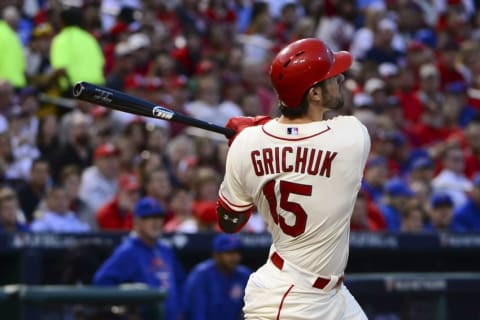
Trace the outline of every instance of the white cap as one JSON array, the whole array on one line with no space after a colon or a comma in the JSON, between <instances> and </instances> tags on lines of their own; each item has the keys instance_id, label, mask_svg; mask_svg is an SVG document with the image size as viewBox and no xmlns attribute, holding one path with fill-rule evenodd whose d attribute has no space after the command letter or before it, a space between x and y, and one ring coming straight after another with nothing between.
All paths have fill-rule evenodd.
<instances>
[{"instance_id":1,"label":"white cap","mask_svg":"<svg viewBox=\"0 0 480 320\"><path fill-rule=\"evenodd\" d=\"M383 18L383 19L379 21L377 26L379 30L385 30L383 31L389 30L393 32L396 32L397 30L397 24L392 20L388 18Z\"/></svg>"},{"instance_id":2,"label":"white cap","mask_svg":"<svg viewBox=\"0 0 480 320\"><path fill-rule=\"evenodd\" d=\"M355 107L359 107L370 106L372 103L372 98L369 94L360 92L360 93L355 94L353 98L353 102Z\"/></svg>"},{"instance_id":3,"label":"white cap","mask_svg":"<svg viewBox=\"0 0 480 320\"><path fill-rule=\"evenodd\" d=\"M142 48L146 48L146 47L150 46L150 40L148 36L146 34L142 33L136 33L131 35L128 39L128 43L132 51Z\"/></svg>"},{"instance_id":4,"label":"white cap","mask_svg":"<svg viewBox=\"0 0 480 320\"><path fill-rule=\"evenodd\" d=\"M380 90L385 88L385 82L378 78L369 78L371 79L367 80L364 86L364 90L366 94L372 95L375 91Z\"/></svg>"},{"instance_id":5,"label":"white cap","mask_svg":"<svg viewBox=\"0 0 480 320\"><path fill-rule=\"evenodd\" d=\"M421 78L425 78L431 76L438 76L439 73L438 70L434 64L428 63L429 64L424 64L420 67L419 74Z\"/></svg>"},{"instance_id":6,"label":"white cap","mask_svg":"<svg viewBox=\"0 0 480 320\"><path fill-rule=\"evenodd\" d=\"M73 7L80 8L84 5L84 1L82 0L62 0L61 3L64 6L69 7Z\"/></svg>"},{"instance_id":7,"label":"white cap","mask_svg":"<svg viewBox=\"0 0 480 320\"><path fill-rule=\"evenodd\" d=\"M128 42L124 41L120 41L122 42L117 43L114 50L116 56L125 56L133 52L133 51L131 47Z\"/></svg>"},{"instance_id":8,"label":"white cap","mask_svg":"<svg viewBox=\"0 0 480 320\"><path fill-rule=\"evenodd\" d=\"M381 63L378 68L378 70L379 74L383 77L388 77L393 76L398 74L398 67L396 64L385 62L386 63Z\"/></svg>"}]
</instances>

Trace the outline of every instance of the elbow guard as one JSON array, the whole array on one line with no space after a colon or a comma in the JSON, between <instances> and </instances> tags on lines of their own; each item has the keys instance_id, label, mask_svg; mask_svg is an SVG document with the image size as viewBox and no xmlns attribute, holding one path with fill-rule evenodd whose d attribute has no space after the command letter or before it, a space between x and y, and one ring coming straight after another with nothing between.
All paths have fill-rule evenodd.
<instances>
[{"instance_id":1,"label":"elbow guard","mask_svg":"<svg viewBox=\"0 0 480 320\"><path fill-rule=\"evenodd\" d=\"M218 199L217 204L217 214L220 227L224 232L229 233L235 233L241 230L246 223L247 223L250 216L253 210L253 208L246 211L240 212L233 211L227 206L223 203L221 199Z\"/></svg>"}]
</instances>

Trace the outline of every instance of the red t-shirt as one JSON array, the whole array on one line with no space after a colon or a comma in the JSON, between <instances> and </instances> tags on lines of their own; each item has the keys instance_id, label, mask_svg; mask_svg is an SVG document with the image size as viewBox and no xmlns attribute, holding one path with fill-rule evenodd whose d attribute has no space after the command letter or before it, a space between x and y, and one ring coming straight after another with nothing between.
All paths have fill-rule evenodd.
<instances>
[{"instance_id":1,"label":"red t-shirt","mask_svg":"<svg viewBox=\"0 0 480 320\"><path fill-rule=\"evenodd\" d=\"M101 230L131 231L133 224L133 215L131 211L127 212L122 212L118 205L118 199L116 198L111 201L107 203L98 210L96 214L96 218L98 225Z\"/></svg>"}]
</instances>

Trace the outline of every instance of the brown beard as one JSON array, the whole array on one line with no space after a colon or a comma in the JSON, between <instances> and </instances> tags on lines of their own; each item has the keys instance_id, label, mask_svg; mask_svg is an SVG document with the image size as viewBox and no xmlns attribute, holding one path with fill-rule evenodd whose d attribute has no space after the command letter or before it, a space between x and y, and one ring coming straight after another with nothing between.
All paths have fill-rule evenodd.
<instances>
[{"instance_id":1,"label":"brown beard","mask_svg":"<svg viewBox=\"0 0 480 320\"><path fill-rule=\"evenodd\" d=\"M322 92L324 103L324 107L331 110L338 110L342 108L344 104L344 99L342 95L340 93L339 95L334 97L331 93L327 91L326 87L322 87Z\"/></svg>"}]
</instances>

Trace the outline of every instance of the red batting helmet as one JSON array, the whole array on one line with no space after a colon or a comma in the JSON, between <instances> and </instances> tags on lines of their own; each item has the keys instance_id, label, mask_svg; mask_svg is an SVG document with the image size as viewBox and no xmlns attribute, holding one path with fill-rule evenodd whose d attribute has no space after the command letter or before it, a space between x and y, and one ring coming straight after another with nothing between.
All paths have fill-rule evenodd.
<instances>
[{"instance_id":1,"label":"red batting helmet","mask_svg":"<svg viewBox=\"0 0 480 320\"><path fill-rule=\"evenodd\" d=\"M270 75L273 86L282 104L288 107L298 107L306 91L311 87L319 82L337 75L347 70L352 65L352 57L350 53L346 51L334 52L322 41L316 38L307 38L293 42L281 50L274 59L270 67Z\"/></svg>"}]
</instances>

